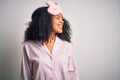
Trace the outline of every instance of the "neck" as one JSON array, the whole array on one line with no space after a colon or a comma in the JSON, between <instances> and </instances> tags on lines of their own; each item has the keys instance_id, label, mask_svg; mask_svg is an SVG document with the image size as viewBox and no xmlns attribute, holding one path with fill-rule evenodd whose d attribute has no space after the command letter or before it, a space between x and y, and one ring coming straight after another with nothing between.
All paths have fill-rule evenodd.
<instances>
[{"instance_id":1,"label":"neck","mask_svg":"<svg viewBox=\"0 0 120 80\"><path fill-rule=\"evenodd\" d=\"M56 36L56 34L55 33L51 33L50 38L49 36L49 40L55 40Z\"/></svg>"},{"instance_id":2,"label":"neck","mask_svg":"<svg viewBox=\"0 0 120 80\"><path fill-rule=\"evenodd\" d=\"M43 42L46 44L55 42L56 36L56 34L55 33L51 33L51 35L49 37L48 41Z\"/></svg>"}]
</instances>

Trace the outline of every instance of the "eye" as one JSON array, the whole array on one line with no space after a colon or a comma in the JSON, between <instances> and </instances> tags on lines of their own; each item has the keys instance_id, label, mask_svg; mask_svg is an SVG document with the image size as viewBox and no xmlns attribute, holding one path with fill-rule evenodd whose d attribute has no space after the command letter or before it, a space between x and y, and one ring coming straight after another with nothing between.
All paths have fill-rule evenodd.
<instances>
[{"instance_id":1,"label":"eye","mask_svg":"<svg viewBox=\"0 0 120 80\"><path fill-rule=\"evenodd\" d=\"M56 16L56 19L60 19L60 17L58 16Z\"/></svg>"}]
</instances>

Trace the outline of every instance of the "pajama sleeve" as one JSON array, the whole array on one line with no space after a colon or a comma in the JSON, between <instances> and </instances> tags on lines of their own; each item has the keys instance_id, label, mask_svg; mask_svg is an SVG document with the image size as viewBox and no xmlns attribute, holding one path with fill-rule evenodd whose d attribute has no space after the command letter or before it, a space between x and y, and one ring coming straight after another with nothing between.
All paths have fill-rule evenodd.
<instances>
[{"instance_id":1,"label":"pajama sleeve","mask_svg":"<svg viewBox=\"0 0 120 80\"><path fill-rule=\"evenodd\" d=\"M23 46L23 53L21 65L21 80L32 80L32 75L29 64L29 55L27 53L27 48L26 50L25 46Z\"/></svg>"},{"instance_id":2,"label":"pajama sleeve","mask_svg":"<svg viewBox=\"0 0 120 80\"><path fill-rule=\"evenodd\" d=\"M70 47L69 54L70 52L69 60L68 67L70 78L70 80L80 80L79 77L78 70L77 72L77 67L76 63L75 56L73 53L73 49L71 44Z\"/></svg>"}]
</instances>

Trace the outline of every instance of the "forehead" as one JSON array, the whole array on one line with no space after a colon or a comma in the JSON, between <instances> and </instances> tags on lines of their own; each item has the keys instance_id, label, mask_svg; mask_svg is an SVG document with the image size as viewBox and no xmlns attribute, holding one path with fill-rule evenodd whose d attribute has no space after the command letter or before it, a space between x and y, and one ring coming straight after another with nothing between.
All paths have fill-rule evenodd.
<instances>
[{"instance_id":1,"label":"forehead","mask_svg":"<svg viewBox=\"0 0 120 80\"><path fill-rule=\"evenodd\" d=\"M62 17L64 16L60 13L56 15L53 15L53 17Z\"/></svg>"}]
</instances>

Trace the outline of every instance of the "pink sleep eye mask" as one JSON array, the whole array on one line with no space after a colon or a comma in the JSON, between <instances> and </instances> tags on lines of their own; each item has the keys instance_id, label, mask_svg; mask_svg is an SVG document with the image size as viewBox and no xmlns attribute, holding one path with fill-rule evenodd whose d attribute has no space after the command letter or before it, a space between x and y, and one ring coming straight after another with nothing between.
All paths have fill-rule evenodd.
<instances>
[{"instance_id":1,"label":"pink sleep eye mask","mask_svg":"<svg viewBox=\"0 0 120 80\"><path fill-rule=\"evenodd\" d=\"M50 14L55 15L60 14L58 13L62 13L63 16L63 14L62 9L60 5L58 3L50 1L47 1L46 3L48 6L48 10L47 10Z\"/></svg>"}]
</instances>

